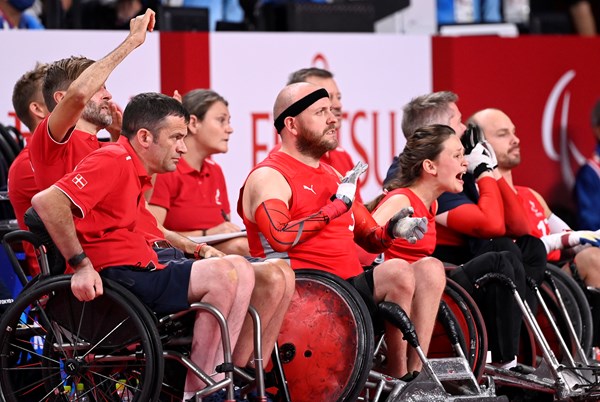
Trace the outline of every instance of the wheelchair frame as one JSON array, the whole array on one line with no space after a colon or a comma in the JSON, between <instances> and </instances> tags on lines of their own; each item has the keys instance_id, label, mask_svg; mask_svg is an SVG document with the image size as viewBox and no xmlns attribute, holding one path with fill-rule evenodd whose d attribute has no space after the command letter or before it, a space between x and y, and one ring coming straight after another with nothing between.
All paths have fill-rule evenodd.
<instances>
[{"instance_id":1,"label":"wheelchair frame","mask_svg":"<svg viewBox=\"0 0 600 402\"><path fill-rule=\"evenodd\" d=\"M28 283L23 272L14 267L25 287L0 320L0 398L6 402L53 400L80 400L66 394L67 384L74 389L77 384L83 384L88 400L105 401L120 401L123 392L130 392L133 401L158 401L163 383L164 359L175 360L208 385L196 393L196 397L203 397L225 388L228 400L234 401L233 368L227 323L223 315L214 307L205 303L195 303L187 310L162 317L158 319L129 291L113 281L103 279L105 295L90 302L79 302L71 293L69 275L52 275L45 252L45 246L36 235L26 231L15 231L5 235L2 242L13 264L18 263L10 245L18 241L27 241L33 244L39 254L41 274ZM224 373L225 379L218 381L211 378L215 373L206 373L194 364L184 351L190 342L181 319L200 310L210 312L220 325L224 362L215 371ZM249 313L253 320L256 375L255 381L257 400L266 402L260 333L261 323L257 311L250 306ZM43 348L36 350L34 342L43 338ZM20 383L21 378L33 378L31 382ZM108 323L108 328L102 328L102 322Z\"/></svg>"}]
</instances>

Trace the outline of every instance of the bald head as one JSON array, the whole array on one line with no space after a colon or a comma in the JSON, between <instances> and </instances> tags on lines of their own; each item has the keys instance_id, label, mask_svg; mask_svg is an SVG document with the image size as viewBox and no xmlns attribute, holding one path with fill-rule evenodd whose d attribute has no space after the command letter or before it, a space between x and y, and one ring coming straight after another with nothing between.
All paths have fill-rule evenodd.
<instances>
[{"instance_id":1,"label":"bald head","mask_svg":"<svg viewBox=\"0 0 600 402\"><path fill-rule=\"evenodd\" d=\"M275 119L286 109L291 105L308 94L320 88L312 84L305 82L299 82L288 85L281 90L278 95L275 102L273 110L273 115Z\"/></svg>"},{"instance_id":2,"label":"bald head","mask_svg":"<svg viewBox=\"0 0 600 402\"><path fill-rule=\"evenodd\" d=\"M477 124L482 130L487 141L492 145L497 157L499 168L509 170L519 165L520 161L520 141L516 134L516 128L512 121L507 114L498 109L492 108L488 108L475 113L468 122Z\"/></svg>"}]
</instances>

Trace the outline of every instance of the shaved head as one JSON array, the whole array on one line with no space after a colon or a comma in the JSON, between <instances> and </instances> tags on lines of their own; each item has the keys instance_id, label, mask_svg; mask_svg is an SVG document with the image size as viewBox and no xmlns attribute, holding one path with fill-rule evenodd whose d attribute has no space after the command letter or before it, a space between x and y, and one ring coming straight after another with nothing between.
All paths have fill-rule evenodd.
<instances>
[{"instance_id":1,"label":"shaved head","mask_svg":"<svg viewBox=\"0 0 600 402\"><path fill-rule=\"evenodd\" d=\"M320 88L319 87L309 83L303 82L299 82L288 85L281 90L278 95L275 102L273 110L273 115L275 119L287 108L298 100L310 93Z\"/></svg>"}]
</instances>

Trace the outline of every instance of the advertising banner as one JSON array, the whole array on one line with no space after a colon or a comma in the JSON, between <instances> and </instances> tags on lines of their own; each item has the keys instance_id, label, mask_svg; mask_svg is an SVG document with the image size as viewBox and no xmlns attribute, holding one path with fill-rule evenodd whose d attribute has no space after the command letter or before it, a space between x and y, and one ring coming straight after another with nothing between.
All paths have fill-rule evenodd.
<instances>
[{"instance_id":1,"label":"advertising banner","mask_svg":"<svg viewBox=\"0 0 600 402\"><path fill-rule=\"evenodd\" d=\"M278 140L278 135L273 126L272 108L278 92L285 86L290 73L301 68L319 67L331 70L341 92L344 115L340 135L340 145L347 150L355 161L360 159L369 164L369 169L362 177L361 194L366 202L379 194L384 177L393 156L401 151L405 143L401 128L402 106L413 97L431 91L431 38L424 36L373 35L363 34L243 34L218 32L210 36L210 67L211 87L228 100L234 131L229 144L229 152L214 158L223 168L227 181L230 203L236 205L239 189L251 168L266 157ZM234 212L233 219L240 219Z\"/></svg>"},{"instance_id":2,"label":"advertising banner","mask_svg":"<svg viewBox=\"0 0 600 402\"><path fill-rule=\"evenodd\" d=\"M580 164L593 153L594 141L590 125L590 114L593 106L600 97L600 81L597 76L600 63L600 39L563 36L532 36L515 38L501 38L493 37L433 38L433 90L452 90L460 96L458 105L465 119L478 110L489 107L499 108L506 112L515 124L517 135L520 139L522 162L514 171L515 183L532 187L544 196L553 210L565 219L569 219L573 206L571 195L574 177Z\"/></svg>"}]
</instances>

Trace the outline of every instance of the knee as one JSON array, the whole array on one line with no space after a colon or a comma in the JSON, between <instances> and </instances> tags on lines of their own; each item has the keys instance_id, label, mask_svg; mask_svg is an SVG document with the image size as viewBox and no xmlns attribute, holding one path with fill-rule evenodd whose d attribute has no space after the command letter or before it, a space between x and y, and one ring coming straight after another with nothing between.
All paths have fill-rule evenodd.
<instances>
[{"instance_id":1,"label":"knee","mask_svg":"<svg viewBox=\"0 0 600 402\"><path fill-rule=\"evenodd\" d=\"M269 261L259 263L254 265L256 280L256 290L261 292L261 297L265 297L278 301L293 294L295 282L295 276L293 271L288 264L281 260Z\"/></svg>"},{"instance_id":2,"label":"knee","mask_svg":"<svg viewBox=\"0 0 600 402\"><path fill-rule=\"evenodd\" d=\"M254 276L255 278L254 270L252 266L244 257L236 255L228 255L222 258L225 261L235 270L238 276L238 280L242 283L250 282L254 283Z\"/></svg>"},{"instance_id":3,"label":"knee","mask_svg":"<svg viewBox=\"0 0 600 402\"><path fill-rule=\"evenodd\" d=\"M197 297L205 293L214 293L222 296L223 300L233 300L238 290L240 282L240 278L235 266L228 261L222 258L216 258L214 259L197 261L193 266L190 279L190 287L192 290L194 301L196 301ZM253 287L254 281L252 277L251 284Z\"/></svg>"},{"instance_id":4,"label":"knee","mask_svg":"<svg viewBox=\"0 0 600 402\"><path fill-rule=\"evenodd\" d=\"M381 265L374 269L380 270L378 276L381 281L390 285L393 290L404 295L410 294L414 294L416 283L414 271L408 262L398 259L392 259Z\"/></svg>"},{"instance_id":5,"label":"knee","mask_svg":"<svg viewBox=\"0 0 600 402\"><path fill-rule=\"evenodd\" d=\"M446 282L445 268L443 263L438 259L431 257L426 257L419 261L419 265L415 264L415 277L416 285L422 288L424 287L437 293L443 292Z\"/></svg>"}]
</instances>

